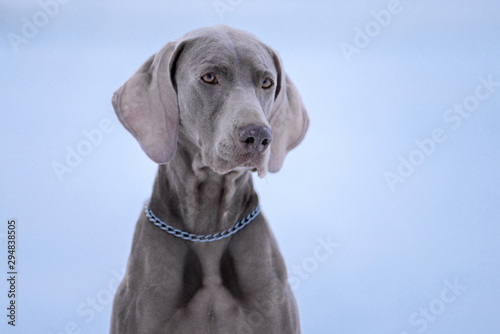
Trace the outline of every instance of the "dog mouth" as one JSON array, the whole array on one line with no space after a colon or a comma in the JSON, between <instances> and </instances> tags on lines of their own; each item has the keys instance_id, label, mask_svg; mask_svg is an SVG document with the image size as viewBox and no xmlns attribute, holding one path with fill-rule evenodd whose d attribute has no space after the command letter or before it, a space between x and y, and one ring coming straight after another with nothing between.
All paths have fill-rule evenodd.
<instances>
[{"instance_id":1,"label":"dog mouth","mask_svg":"<svg viewBox=\"0 0 500 334\"><path fill-rule=\"evenodd\" d=\"M212 169L219 174L225 174L232 171L245 170L252 172L257 172L259 177L264 177L267 172L267 166L269 158L269 149L261 152L243 152L235 146L231 146L222 143L218 145L216 152L213 167Z\"/></svg>"}]
</instances>

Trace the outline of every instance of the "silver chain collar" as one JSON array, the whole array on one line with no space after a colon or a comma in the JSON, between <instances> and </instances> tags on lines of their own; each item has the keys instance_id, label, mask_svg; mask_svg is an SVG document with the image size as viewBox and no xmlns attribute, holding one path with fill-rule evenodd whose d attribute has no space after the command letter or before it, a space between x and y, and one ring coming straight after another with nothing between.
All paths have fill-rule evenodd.
<instances>
[{"instance_id":1,"label":"silver chain collar","mask_svg":"<svg viewBox=\"0 0 500 334\"><path fill-rule=\"evenodd\" d=\"M206 235L197 235L184 231L174 228L165 223L153 214L149 207L149 202L147 202L144 211L150 222L159 227L159 228L176 237L195 242L210 242L222 239L234 234L250 223L260 212L260 205L258 204L257 206L250 214L240 221L239 221L232 227L224 231L218 233Z\"/></svg>"}]
</instances>

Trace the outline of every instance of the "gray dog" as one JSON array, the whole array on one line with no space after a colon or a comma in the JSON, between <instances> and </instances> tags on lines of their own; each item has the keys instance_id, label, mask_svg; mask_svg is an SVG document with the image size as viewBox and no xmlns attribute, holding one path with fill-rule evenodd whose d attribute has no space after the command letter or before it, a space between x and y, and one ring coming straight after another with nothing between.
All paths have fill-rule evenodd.
<instances>
[{"instance_id":1,"label":"gray dog","mask_svg":"<svg viewBox=\"0 0 500 334\"><path fill-rule=\"evenodd\" d=\"M251 173L256 171L261 178L268 172L279 171L287 152L299 144L305 135L309 120L297 90L284 71L276 52L248 33L224 25L192 31L176 41L168 43L157 53L148 59L114 95L112 100L115 111L122 124L137 140L144 151L159 166L150 201L137 223L126 272L114 299L110 332L114 334L207 333L227 334L242 333L300 333L297 306L288 282L285 265L263 213L259 213L258 197L253 188Z\"/></svg>"}]
</instances>

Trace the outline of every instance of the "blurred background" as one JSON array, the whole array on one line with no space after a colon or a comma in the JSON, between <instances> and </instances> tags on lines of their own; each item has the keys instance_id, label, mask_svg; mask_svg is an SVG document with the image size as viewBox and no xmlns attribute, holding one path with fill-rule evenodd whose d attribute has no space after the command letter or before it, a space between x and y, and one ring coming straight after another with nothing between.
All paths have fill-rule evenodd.
<instances>
[{"instance_id":1,"label":"blurred background","mask_svg":"<svg viewBox=\"0 0 500 334\"><path fill-rule=\"evenodd\" d=\"M194 28L222 23L251 32L278 51L309 112L311 124L303 144L288 154L281 172L254 179L266 215L286 261L299 308L303 333L379 334L448 333L494 334L500 331L499 241L500 197L500 2L491 0L455 0L290 1L211 0L161 1L0 0L0 160L0 277L7 277L7 221L17 219L17 272L16 327L7 324L7 279L0 279L0 333L108 333L112 296L124 272L136 220L151 190L156 168L116 118L110 102L113 93L155 51Z\"/></svg>"}]
</instances>

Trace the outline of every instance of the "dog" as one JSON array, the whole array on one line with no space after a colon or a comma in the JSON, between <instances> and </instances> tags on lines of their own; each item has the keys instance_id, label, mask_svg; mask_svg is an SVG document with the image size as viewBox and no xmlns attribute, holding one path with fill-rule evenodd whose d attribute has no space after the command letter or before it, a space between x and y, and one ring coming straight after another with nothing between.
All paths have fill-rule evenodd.
<instances>
[{"instance_id":1,"label":"dog","mask_svg":"<svg viewBox=\"0 0 500 334\"><path fill-rule=\"evenodd\" d=\"M191 31L176 41L168 43L146 61L114 94L112 104L121 123L136 139L147 156L159 165L151 197L137 223L125 275L114 297L110 334L237 333L300 333L298 309L287 279L286 267L275 240L259 206L259 201L252 182L252 171L261 177L281 169L286 154L303 140L309 124L309 118L298 91L283 69L282 62L275 51L249 33L230 27L220 25Z\"/></svg>"}]
</instances>

